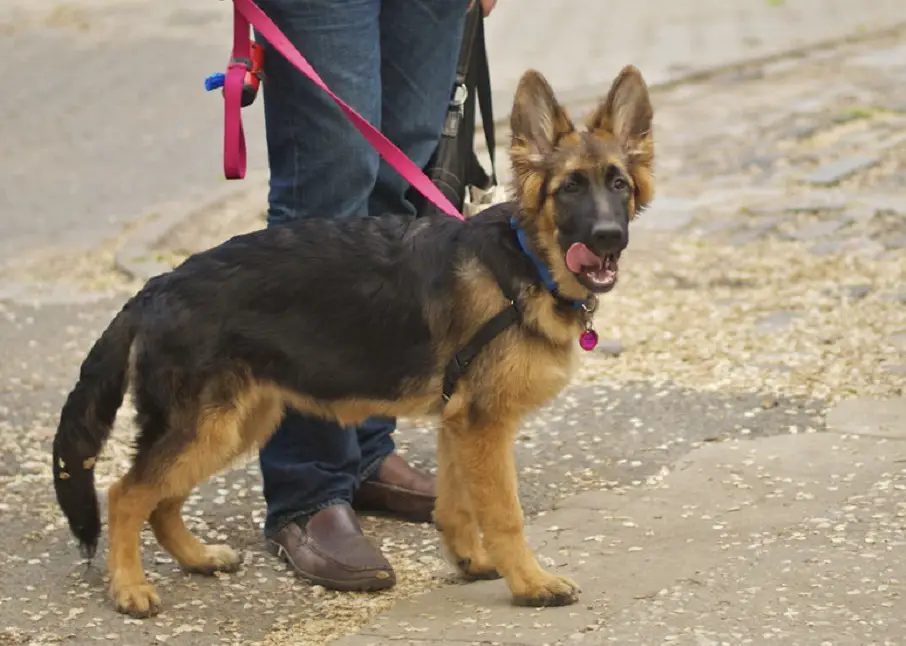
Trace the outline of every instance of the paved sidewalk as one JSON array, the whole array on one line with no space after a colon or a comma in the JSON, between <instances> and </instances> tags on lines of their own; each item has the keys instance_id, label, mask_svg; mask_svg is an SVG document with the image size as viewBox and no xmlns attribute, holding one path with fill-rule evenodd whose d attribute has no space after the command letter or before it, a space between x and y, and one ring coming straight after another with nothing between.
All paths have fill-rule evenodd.
<instances>
[{"instance_id":1,"label":"paved sidewalk","mask_svg":"<svg viewBox=\"0 0 906 646\"><path fill-rule=\"evenodd\" d=\"M906 625L902 609L906 592L906 563L896 555L906 547L906 399L888 404L885 418L875 400L856 400L829 412L828 432L809 432L750 441L715 442L696 448L647 486L591 492L566 500L531 526L530 541L557 572L575 576L583 589L582 603L571 609L519 609L506 605L507 591L503 582L469 584L443 588L401 603L379 617L360 634L334 642L334 646L374 646L446 644L499 644L533 646L556 644L659 646L665 644L704 646L759 644L858 646L901 644Z\"/></svg>"}]
</instances>

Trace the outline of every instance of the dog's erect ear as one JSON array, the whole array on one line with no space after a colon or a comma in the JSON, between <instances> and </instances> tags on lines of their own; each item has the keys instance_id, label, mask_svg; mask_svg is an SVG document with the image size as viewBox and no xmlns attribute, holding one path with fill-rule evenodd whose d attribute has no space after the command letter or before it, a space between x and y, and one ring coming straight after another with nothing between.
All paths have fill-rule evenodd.
<instances>
[{"instance_id":1,"label":"dog's erect ear","mask_svg":"<svg viewBox=\"0 0 906 646\"><path fill-rule=\"evenodd\" d=\"M604 132L614 137L626 154L630 171L635 181L634 214L647 206L654 196L653 170L654 154L654 142L652 130L653 109L650 100L647 85L638 69L630 65L623 68L613 83L607 96L587 121L587 126L591 132Z\"/></svg>"},{"instance_id":2,"label":"dog's erect ear","mask_svg":"<svg viewBox=\"0 0 906 646\"><path fill-rule=\"evenodd\" d=\"M574 127L565 110L559 105L549 84L540 72L529 70L523 74L517 87L511 116L512 150L523 162L540 162L544 157L552 152L561 138L574 131Z\"/></svg>"},{"instance_id":3,"label":"dog's erect ear","mask_svg":"<svg viewBox=\"0 0 906 646\"><path fill-rule=\"evenodd\" d=\"M606 98L591 116L587 124L590 130L604 130L611 133L627 151L637 147L640 141L651 134L653 110L650 100L647 86L639 70L630 65L623 68L613 83Z\"/></svg>"}]
</instances>

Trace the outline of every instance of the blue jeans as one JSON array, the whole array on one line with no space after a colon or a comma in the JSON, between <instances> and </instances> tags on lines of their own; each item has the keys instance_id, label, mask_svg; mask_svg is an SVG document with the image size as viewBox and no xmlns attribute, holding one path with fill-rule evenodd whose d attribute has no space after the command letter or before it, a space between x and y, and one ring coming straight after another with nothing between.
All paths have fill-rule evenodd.
<instances>
[{"instance_id":1,"label":"blue jeans","mask_svg":"<svg viewBox=\"0 0 906 646\"><path fill-rule=\"evenodd\" d=\"M426 165L439 139L452 86L468 0L259 0L259 5L309 61L331 90L377 127L419 166ZM415 214L405 195L409 184L384 162L327 96L257 35L265 47L264 105L270 175L268 226L276 226L298 218L340 218L392 212ZM338 424L302 415L288 408L286 417L259 455L267 509L264 533L270 537L288 524L339 502L350 502L360 482L374 474L395 448L391 435L397 426L394 419L372 418L355 428L342 428Z\"/></svg>"}]
</instances>

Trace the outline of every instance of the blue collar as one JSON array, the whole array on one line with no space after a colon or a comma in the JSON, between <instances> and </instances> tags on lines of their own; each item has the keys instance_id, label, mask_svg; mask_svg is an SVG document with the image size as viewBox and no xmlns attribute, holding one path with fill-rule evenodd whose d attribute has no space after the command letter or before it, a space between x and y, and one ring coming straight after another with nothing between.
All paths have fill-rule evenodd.
<instances>
[{"instance_id":1,"label":"blue collar","mask_svg":"<svg viewBox=\"0 0 906 646\"><path fill-rule=\"evenodd\" d=\"M588 300L582 300L578 301L565 297L560 294L559 287L552 274L549 268L532 250L527 240L527 236L525 231L519 224L516 218L512 216L509 219L510 226L516 233L518 244L521 250L529 259L535 267L544 286L558 301L566 305L575 309L588 308Z\"/></svg>"}]
</instances>

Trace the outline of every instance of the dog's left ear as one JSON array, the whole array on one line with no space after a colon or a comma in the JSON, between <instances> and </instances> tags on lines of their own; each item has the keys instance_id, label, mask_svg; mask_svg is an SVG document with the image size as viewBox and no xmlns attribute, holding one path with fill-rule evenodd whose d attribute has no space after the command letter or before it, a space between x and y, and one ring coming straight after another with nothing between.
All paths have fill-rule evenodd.
<instances>
[{"instance_id":1,"label":"dog's left ear","mask_svg":"<svg viewBox=\"0 0 906 646\"><path fill-rule=\"evenodd\" d=\"M626 154L630 170L635 182L635 199L633 207L635 212L645 208L653 198L654 190L653 174L654 146L652 127L653 111L647 86L639 70L631 65L624 67L614 81L606 98L589 118L586 124L591 132L606 132L614 137Z\"/></svg>"},{"instance_id":2,"label":"dog's left ear","mask_svg":"<svg viewBox=\"0 0 906 646\"><path fill-rule=\"evenodd\" d=\"M651 135L653 112L647 86L639 70L631 65L624 67L614 81L606 98L588 120L587 125L590 130L604 130L613 134L624 148L629 151L636 147L640 141Z\"/></svg>"}]
</instances>

